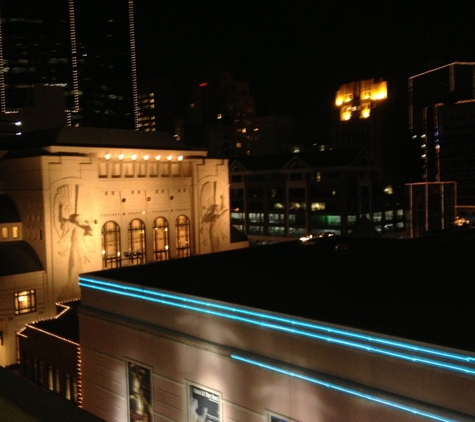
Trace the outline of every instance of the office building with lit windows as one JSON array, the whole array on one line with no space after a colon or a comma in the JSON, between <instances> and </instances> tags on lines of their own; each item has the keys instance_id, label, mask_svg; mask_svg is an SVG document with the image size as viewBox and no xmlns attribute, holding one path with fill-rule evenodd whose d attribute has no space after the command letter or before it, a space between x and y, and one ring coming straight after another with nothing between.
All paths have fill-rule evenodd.
<instances>
[{"instance_id":1,"label":"office building with lit windows","mask_svg":"<svg viewBox=\"0 0 475 422\"><path fill-rule=\"evenodd\" d=\"M184 132L182 138L185 144L206 147L212 156L224 157L253 155L256 151L257 143L257 127L255 119L255 100L246 81L237 80L231 73L217 66L212 66L203 70L195 77L187 112L184 123Z\"/></svg>"},{"instance_id":2,"label":"office building with lit windows","mask_svg":"<svg viewBox=\"0 0 475 422\"><path fill-rule=\"evenodd\" d=\"M232 224L248 236L251 241L265 243L311 235L349 235L353 230L358 220L363 216L372 221L377 232L387 236L400 236L404 234L405 226L405 217L403 187L396 184L386 183L379 178L377 167L371 165L369 159L359 151L326 150L317 152L304 152L297 154L280 154L237 158L230 161L230 191Z\"/></svg>"},{"instance_id":3,"label":"office building with lit windows","mask_svg":"<svg viewBox=\"0 0 475 422\"><path fill-rule=\"evenodd\" d=\"M31 91L35 84L46 84L59 86L64 89L64 104L68 125L110 128L136 129L138 125L137 83L136 68L133 0L102 1L99 9L93 1L62 0L57 2L45 1L19 0L14 2L2 0L0 4L1 27L0 32L0 112L5 113L14 113L32 104Z\"/></svg>"},{"instance_id":4,"label":"office building with lit windows","mask_svg":"<svg viewBox=\"0 0 475 422\"><path fill-rule=\"evenodd\" d=\"M439 107L453 105L459 101L475 99L475 62L455 62L412 76L408 79L409 101L409 132L413 143L416 143L419 149L421 168L421 180L430 182L439 181L443 171L440 166L439 154L443 154L443 146L441 142L441 132ZM463 107L458 108L463 112Z\"/></svg>"},{"instance_id":5,"label":"office building with lit windows","mask_svg":"<svg viewBox=\"0 0 475 422\"><path fill-rule=\"evenodd\" d=\"M384 168L384 161L385 147L388 142L387 136L391 133L388 129L388 113L386 105L388 96L387 81L369 79L341 85L335 96L335 116L332 131L333 148L340 150L364 150L373 165L377 166L381 176Z\"/></svg>"},{"instance_id":6,"label":"office building with lit windows","mask_svg":"<svg viewBox=\"0 0 475 422\"><path fill-rule=\"evenodd\" d=\"M78 309L81 353L81 404L84 409L107 421L152 420L194 421L199 420L256 422L351 421L355 422L474 421L475 351L473 337L467 334L474 321L465 288L470 282L458 277L448 289L432 289L434 279L462 275L471 262L459 263L464 247L458 242L429 242L421 240L369 239L336 237L289 242L193 257L180 261L160 262L141 267L131 267L89 273L80 275L81 305ZM190 279L190 274L202 274L203 278Z\"/></svg>"},{"instance_id":7,"label":"office building with lit windows","mask_svg":"<svg viewBox=\"0 0 475 422\"><path fill-rule=\"evenodd\" d=\"M56 316L56 303L79 298L78 275L82 272L169 260L249 246L245 240L236 242L230 226L228 163L226 159L209 159L205 151L184 148L169 134L106 129L65 127L3 138L0 178L3 194L11 200L8 215L3 208L0 216L12 215L2 225L2 247L5 253L1 254L2 293L0 331L2 335L1 366L16 362L15 331L27 321ZM21 271L22 263L26 258L25 273ZM16 267L9 271L15 262Z\"/></svg>"}]
</instances>

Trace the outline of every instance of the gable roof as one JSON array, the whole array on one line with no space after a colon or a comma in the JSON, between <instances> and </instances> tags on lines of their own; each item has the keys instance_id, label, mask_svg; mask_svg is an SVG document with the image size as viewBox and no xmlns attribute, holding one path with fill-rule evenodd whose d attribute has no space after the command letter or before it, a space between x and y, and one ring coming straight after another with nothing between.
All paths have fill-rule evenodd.
<instances>
[{"instance_id":1,"label":"gable roof","mask_svg":"<svg viewBox=\"0 0 475 422\"><path fill-rule=\"evenodd\" d=\"M364 151L360 150L349 151L335 150L326 150L324 151L308 151L295 154L289 153L258 156L259 155L237 158L230 162L230 166L231 171L266 171L299 168L309 168L307 169L318 168L343 167L361 165L362 159L365 155Z\"/></svg>"}]
</instances>

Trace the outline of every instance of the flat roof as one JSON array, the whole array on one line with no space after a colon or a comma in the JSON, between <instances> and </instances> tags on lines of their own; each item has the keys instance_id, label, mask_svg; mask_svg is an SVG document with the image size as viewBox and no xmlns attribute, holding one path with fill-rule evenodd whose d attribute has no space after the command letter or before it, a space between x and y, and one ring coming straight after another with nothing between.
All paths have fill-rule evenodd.
<instances>
[{"instance_id":1,"label":"flat roof","mask_svg":"<svg viewBox=\"0 0 475 422\"><path fill-rule=\"evenodd\" d=\"M307 242L294 241L134 266L88 273L91 276L230 303L313 320L355 328L451 348L475 352L475 339L471 333L475 324L471 288L472 256L475 244L475 229L461 229L448 235L414 239L394 239L343 237L337 236L313 239Z\"/></svg>"}]
</instances>

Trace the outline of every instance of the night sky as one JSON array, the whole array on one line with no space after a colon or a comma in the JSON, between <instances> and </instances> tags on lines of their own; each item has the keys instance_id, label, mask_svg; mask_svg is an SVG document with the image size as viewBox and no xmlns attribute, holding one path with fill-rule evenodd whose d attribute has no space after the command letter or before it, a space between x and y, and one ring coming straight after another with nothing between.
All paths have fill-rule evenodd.
<instances>
[{"instance_id":1,"label":"night sky","mask_svg":"<svg viewBox=\"0 0 475 422\"><path fill-rule=\"evenodd\" d=\"M341 84L367 78L382 78L388 81L390 94L393 89L404 103L407 78L423 71L455 61L475 61L475 1L410 2L310 0L199 1L191 3L180 0L169 2L154 0L135 0L135 16L139 70L140 75L159 75L169 82L178 103L185 103L191 80L201 66L211 62L222 63L237 79L249 82L252 94L256 97L256 114L287 113L294 115L298 124L309 121L312 132L319 125L323 131L331 112L335 92Z\"/></svg>"}]
</instances>

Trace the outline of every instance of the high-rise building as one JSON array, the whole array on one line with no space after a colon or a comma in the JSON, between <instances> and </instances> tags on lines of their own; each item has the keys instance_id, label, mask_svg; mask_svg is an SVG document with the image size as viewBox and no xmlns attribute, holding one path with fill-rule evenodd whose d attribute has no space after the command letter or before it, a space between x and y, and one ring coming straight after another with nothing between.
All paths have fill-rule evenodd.
<instances>
[{"instance_id":1,"label":"high-rise building","mask_svg":"<svg viewBox=\"0 0 475 422\"><path fill-rule=\"evenodd\" d=\"M437 179L442 182L447 181L456 181L457 185L457 208L474 207L475 201L475 99L460 100L453 104L445 104L441 105L436 108L436 113L438 124L438 134L437 175Z\"/></svg>"},{"instance_id":2,"label":"high-rise building","mask_svg":"<svg viewBox=\"0 0 475 422\"><path fill-rule=\"evenodd\" d=\"M438 108L442 105L455 104L457 101L475 99L475 62L455 62L432 69L418 75L412 76L408 79L409 99L409 130L413 143L417 143L420 147L421 165L421 178L426 181L436 181L440 179L439 159L440 145L439 115Z\"/></svg>"},{"instance_id":3,"label":"high-rise building","mask_svg":"<svg viewBox=\"0 0 475 422\"><path fill-rule=\"evenodd\" d=\"M220 156L239 156L252 155L256 154L257 132L255 117L255 101L247 82L237 80L234 76L217 65L213 65L201 71L195 79L193 86L185 124L183 141L188 144L207 147L211 155Z\"/></svg>"},{"instance_id":4,"label":"high-rise building","mask_svg":"<svg viewBox=\"0 0 475 422\"><path fill-rule=\"evenodd\" d=\"M80 96L80 107L78 119L81 126L112 128L138 129L138 113L135 38L133 0L101 0L101 7L96 7L96 2L91 0L74 1L76 21L76 37L78 61L78 72Z\"/></svg>"},{"instance_id":5,"label":"high-rise building","mask_svg":"<svg viewBox=\"0 0 475 422\"><path fill-rule=\"evenodd\" d=\"M361 81L343 84L336 93L335 102L337 116L333 128L333 143L335 149L344 150L364 150L368 157L382 172L385 137L385 130L387 126L384 104L388 97L387 82L382 80L367 79Z\"/></svg>"},{"instance_id":6,"label":"high-rise building","mask_svg":"<svg viewBox=\"0 0 475 422\"><path fill-rule=\"evenodd\" d=\"M75 1L70 0L38 2L34 0L19 0L15 2L0 0L0 111L4 113L15 112L27 105L31 105L31 91L34 84L52 84L64 87L66 111L69 125L99 127L136 129L138 125L138 112L133 0L114 1L108 0L101 1L101 8L95 7L95 2L88 0Z\"/></svg>"}]
</instances>

